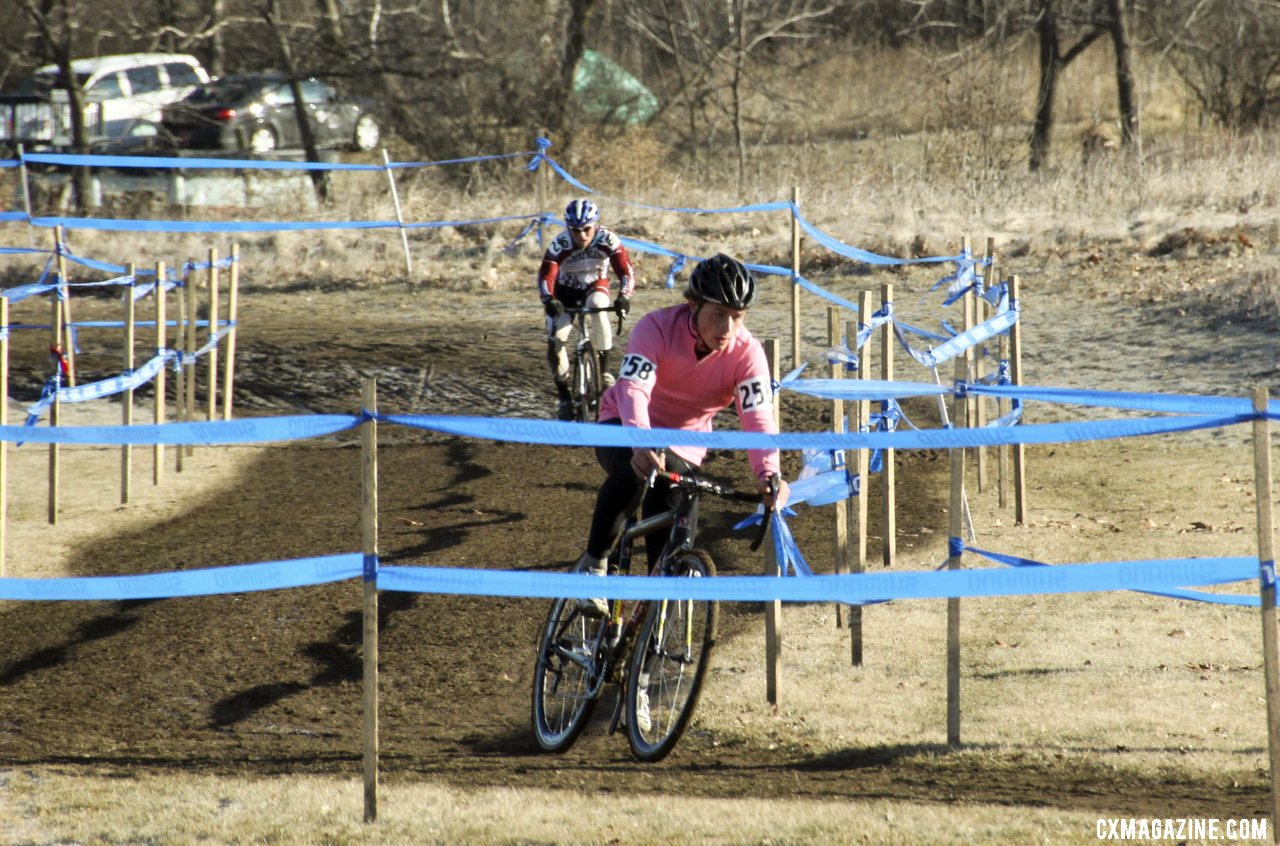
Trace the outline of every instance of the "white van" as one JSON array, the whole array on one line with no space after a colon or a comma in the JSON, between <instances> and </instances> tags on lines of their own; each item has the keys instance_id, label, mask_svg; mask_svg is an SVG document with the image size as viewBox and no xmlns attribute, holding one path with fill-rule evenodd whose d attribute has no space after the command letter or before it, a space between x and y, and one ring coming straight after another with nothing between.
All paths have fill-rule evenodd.
<instances>
[{"instance_id":1,"label":"white van","mask_svg":"<svg viewBox=\"0 0 1280 846\"><path fill-rule=\"evenodd\" d=\"M186 54L136 53L73 60L71 70L85 93L85 123L92 141L97 142L155 134L162 107L183 98L196 87L209 81L209 75L195 57ZM47 65L37 69L31 77L11 93L0 97L0 141L36 146L69 144L71 135L67 92L60 85L57 65Z\"/></svg>"}]
</instances>

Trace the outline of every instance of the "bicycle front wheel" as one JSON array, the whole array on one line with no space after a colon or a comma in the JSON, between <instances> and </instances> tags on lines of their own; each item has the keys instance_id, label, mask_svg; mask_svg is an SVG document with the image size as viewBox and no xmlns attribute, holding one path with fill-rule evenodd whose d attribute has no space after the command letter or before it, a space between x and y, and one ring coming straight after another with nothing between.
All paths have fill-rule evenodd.
<instances>
[{"instance_id":1,"label":"bicycle front wheel","mask_svg":"<svg viewBox=\"0 0 1280 846\"><path fill-rule=\"evenodd\" d=\"M580 355L575 359L574 371L575 407L575 418L580 422L596 422L598 414L598 404L601 391L600 377L597 357L593 346L588 342L581 347Z\"/></svg>"},{"instance_id":2,"label":"bicycle front wheel","mask_svg":"<svg viewBox=\"0 0 1280 846\"><path fill-rule=\"evenodd\" d=\"M652 602L632 655L627 688L626 711L628 739L632 753L638 760L649 762L660 760L668 755L689 725L698 700L715 641L719 610L718 603L711 601L670 600ZM704 551L692 550L680 554L674 563L676 575L691 578L706 578L715 576L714 563Z\"/></svg>"},{"instance_id":3,"label":"bicycle front wheel","mask_svg":"<svg viewBox=\"0 0 1280 846\"><path fill-rule=\"evenodd\" d=\"M544 751L559 752L568 749L582 732L590 718L602 685L597 663L606 621L588 618L577 609L573 599L558 599L553 603L541 635L535 667L532 706L532 724L538 744Z\"/></svg>"}]
</instances>

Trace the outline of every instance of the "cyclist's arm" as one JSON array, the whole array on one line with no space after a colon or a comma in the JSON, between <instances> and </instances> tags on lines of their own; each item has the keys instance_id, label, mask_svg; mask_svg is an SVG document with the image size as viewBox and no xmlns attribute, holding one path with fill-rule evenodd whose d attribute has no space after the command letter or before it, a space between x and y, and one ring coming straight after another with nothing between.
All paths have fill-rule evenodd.
<instances>
[{"instance_id":1,"label":"cyclist's arm","mask_svg":"<svg viewBox=\"0 0 1280 846\"><path fill-rule=\"evenodd\" d=\"M737 370L734 402L743 430L772 434L777 434L772 380L763 348L754 339ZM780 457L777 449L765 450L748 450L748 457L755 475L763 493L767 486L769 476L777 475L780 483L785 484L781 477Z\"/></svg>"},{"instance_id":2,"label":"cyclist's arm","mask_svg":"<svg viewBox=\"0 0 1280 846\"><path fill-rule=\"evenodd\" d=\"M559 271L559 263L549 254L543 258L538 274L538 286L539 298L544 301L554 296L555 285Z\"/></svg>"},{"instance_id":3,"label":"cyclist's arm","mask_svg":"<svg viewBox=\"0 0 1280 846\"><path fill-rule=\"evenodd\" d=\"M633 267L625 247L620 242L616 250L610 255L610 262L613 270L620 282L620 295L629 299L633 296L636 284Z\"/></svg>"},{"instance_id":4,"label":"cyclist's arm","mask_svg":"<svg viewBox=\"0 0 1280 846\"><path fill-rule=\"evenodd\" d=\"M618 380L613 390L622 424L628 427L648 429L652 427L649 412L649 400L657 379L657 363L663 355L663 344L661 334L656 328L654 318L645 317L637 324L628 342L625 354L619 367ZM638 476L645 477L654 469L665 470L664 455L654 448L633 448L632 468Z\"/></svg>"}]
</instances>

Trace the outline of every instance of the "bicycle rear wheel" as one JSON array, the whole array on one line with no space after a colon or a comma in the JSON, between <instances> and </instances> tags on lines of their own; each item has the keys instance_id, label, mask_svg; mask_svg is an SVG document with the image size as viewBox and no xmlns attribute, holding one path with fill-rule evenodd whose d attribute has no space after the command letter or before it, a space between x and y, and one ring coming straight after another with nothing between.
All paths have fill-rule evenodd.
<instances>
[{"instance_id":1,"label":"bicycle rear wheel","mask_svg":"<svg viewBox=\"0 0 1280 846\"><path fill-rule=\"evenodd\" d=\"M716 637L719 607L714 601L669 600L652 602L631 658L627 689L626 710L628 739L633 755L639 760L649 762L660 760L670 753L688 726L698 701ZM680 554L674 563L676 575L691 578L715 577L715 567L709 556L699 549Z\"/></svg>"},{"instance_id":2,"label":"bicycle rear wheel","mask_svg":"<svg viewBox=\"0 0 1280 846\"><path fill-rule=\"evenodd\" d=\"M597 665L600 646L606 621L585 617L576 607L573 599L557 599L552 605L541 635L535 667L532 703L532 724L538 744L544 751L559 752L568 749L584 729L591 716L602 685Z\"/></svg>"},{"instance_id":3,"label":"bicycle rear wheel","mask_svg":"<svg viewBox=\"0 0 1280 846\"><path fill-rule=\"evenodd\" d=\"M598 414L598 404L601 391L600 377L597 357L593 346L588 342L581 347L581 354L575 358L573 380L575 395L575 419L580 422L596 422Z\"/></svg>"}]
</instances>

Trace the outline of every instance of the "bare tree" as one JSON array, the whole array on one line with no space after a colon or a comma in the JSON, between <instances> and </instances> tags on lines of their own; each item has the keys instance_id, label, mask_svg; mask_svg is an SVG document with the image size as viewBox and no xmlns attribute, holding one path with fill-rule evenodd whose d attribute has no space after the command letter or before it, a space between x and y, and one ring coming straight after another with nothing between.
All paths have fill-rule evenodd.
<instances>
[{"instance_id":1,"label":"bare tree","mask_svg":"<svg viewBox=\"0 0 1280 846\"><path fill-rule=\"evenodd\" d=\"M1040 80L1037 92L1036 107L1030 144L1029 168L1033 171L1041 169L1048 161L1053 121L1053 111L1058 76L1064 68L1096 40L1108 31L1092 19L1083 16L1072 18L1064 16L1059 0L1041 0L1036 28L1039 45ZM1061 43L1062 24L1083 24L1085 29L1073 45L1064 50Z\"/></svg>"},{"instance_id":2,"label":"bare tree","mask_svg":"<svg viewBox=\"0 0 1280 846\"><path fill-rule=\"evenodd\" d=\"M67 91L72 147L76 153L87 153L89 146L84 110L85 101L83 88L72 71L77 32L87 11L74 0L45 0L38 8L32 0L17 0L39 34L39 42L45 57L58 66L60 86ZM87 214L91 188L91 170L86 167L72 168L73 202L78 215Z\"/></svg>"},{"instance_id":3,"label":"bare tree","mask_svg":"<svg viewBox=\"0 0 1280 846\"><path fill-rule=\"evenodd\" d=\"M778 0L764 3L753 0L725 0L700 4L691 0L658 0L649 10L635 9L634 23L672 62L678 83L672 92L688 111L691 137L714 135L710 130L721 119L727 119L736 157L738 187L740 191L745 183L749 128L752 119L749 94L766 94L754 76L757 65L785 52L783 44L817 37L825 20L835 9L837 4L823 0Z\"/></svg>"},{"instance_id":4,"label":"bare tree","mask_svg":"<svg viewBox=\"0 0 1280 846\"><path fill-rule=\"evenodd\" d=\"M1280 4L1272 0L1220 0L1210 3L1199 0L1171 0L1149 5L1147 20L1154 41L1175 71L1198 101L1204 116L1225 126L1249 126L1273 122L1280 99Z\"/></svg>"}]
</instances>

